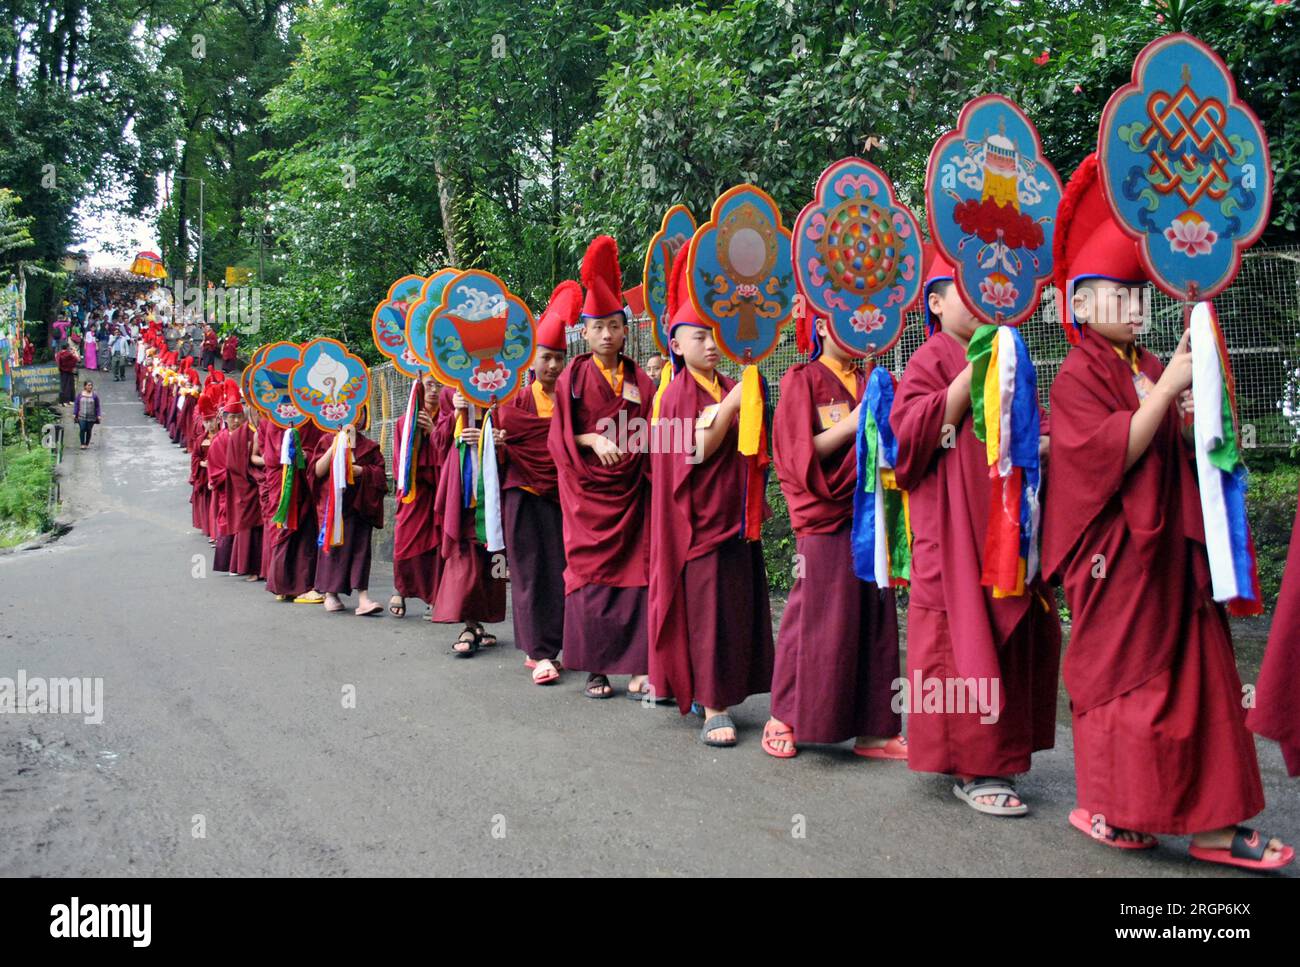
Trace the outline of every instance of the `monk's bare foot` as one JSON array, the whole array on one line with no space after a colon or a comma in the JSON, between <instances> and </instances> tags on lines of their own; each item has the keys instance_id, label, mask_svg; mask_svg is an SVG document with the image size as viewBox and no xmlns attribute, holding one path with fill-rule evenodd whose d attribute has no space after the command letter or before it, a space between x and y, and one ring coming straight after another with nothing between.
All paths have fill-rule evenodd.
<instances>
[{"instance_id":1,"label":"monk's bare foot","mask_svg":"<svg viewBox=\"0 0 1300 967\"><path fill-rule=\"evenodd\" d=\"M1155 842L1156 838L1150 834L1116 827L1112 827L1115 833L1115 838L1122 841L1137 842L1144 843Z\"/></svg>"},{"instance_id":2,"label":"monk's bare foot","mask_svg":"<svg viewBox=\"0 0 1300 967\"><path fill-rule=\"evenodd\" d=\"M327 593L324 597L324 609L329 612L339 612L345 610L346 607L337 594L333 593Z\"/></svg>"},{"instance_id":3,"label":"monk's bare foot","mask_svg":"<svg viewBox=\"0 0 1300 967\"><path fill-rule=\"evenodd\" d=\"M629 681L627 689L630 694L641 696L645 695L649 690L648 675L634 675Z\"/></svg>"},{"instance_id":4,"label":"monk's bare foot","mask_svg":"<svg viewBox=\"0 0 1300 967\"><path fill-rule=\"evenodd\" d=\"M382 614L383 608L381 605L368 595L367 591L359 590L359 604L355 611L358 616L370 616Z\"/></svg>"},{"instance_id":5,"label":"monk's bare foot","mask_svg":"<svg viewBox=\"0 0 1300 967\"><path fill-rule=\"evenodd\" d=\"M714 728L708 732L709 738L715 741L727 743L734 743L737 737L735 728L730 727ZM712 708L705 705L704 709L706 722L715 716L727 713L727 708Z\"/></svg>"},{"instance_id":6,"label":"monk's bare foot","mask_svg":"<svg viewBox=\"0 0 1300 967\"><path fill-rule=\"evenodd\" d=\"M397 618L404 618L406 611L405 600L400 595L394 594L390 599L388 607L391 614Z\"/></svg>"},{"instance_id":7,"label":"monk's bare foot","mask_svg":"<svg viewBox=\"0 0 1300 967\"><path fill-rule=\"evenodd\" d=\"M493 634L487 632L481 623L475 623L472 628L477 635L479 646L483 648L495 646L498 642L497 637Z\"/></svg>"},{"instance_id":8,"label":"monk's bare foot","mask_svg":"<svg viewBox=\"0 0 1300 967\"><path fill-rule=\"evenodd\" d=\"M796 750L793 732L787 724L772 716L765 727L764 746L769 752L778 756L789 756L794 754Z\"/></svg>"},{"instance_id":9,"label":"monk's bare foot","mask_svg":"<svg viewBox=\"0 0 1300 967\"><path fill-rule=\"evenodd\" d=\"M1194 834L1192 838L1192 845L1208 849L1229 849L1237 827L1230 826L1215 830ZM1272 862L1277 860L1286 848L1285 844L1275 836L1268 841L1263 862Z\"/></svg>"}]
</instances>

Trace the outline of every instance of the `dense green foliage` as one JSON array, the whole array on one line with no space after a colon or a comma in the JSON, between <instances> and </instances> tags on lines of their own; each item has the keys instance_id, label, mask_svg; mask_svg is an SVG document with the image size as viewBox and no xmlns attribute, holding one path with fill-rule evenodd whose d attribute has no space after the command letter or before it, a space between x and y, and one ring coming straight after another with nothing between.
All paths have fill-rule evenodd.
<instances>
[{"instance_id":1,"label":"dense green foliage","mask_svg":"<svg viewBox=\"0 0 1300 967\"><path fill-rule=\"evenodd\" d=\"M44 530L48 530L52 522L49 513L49 490L55 471L52 454L36 441L30 448L20 440L11 442L7 433L4 448L0 455L0 547L9 547L30 539Z\"/></svg>"}]
</instances>

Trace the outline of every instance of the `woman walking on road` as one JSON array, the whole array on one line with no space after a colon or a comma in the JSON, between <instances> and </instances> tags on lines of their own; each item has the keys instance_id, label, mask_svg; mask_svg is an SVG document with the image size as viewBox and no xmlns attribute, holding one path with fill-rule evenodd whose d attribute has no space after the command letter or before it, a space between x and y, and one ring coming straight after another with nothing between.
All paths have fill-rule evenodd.
<instances>
[{"instance_id":1,"label":"woman walking on road","mask_svg":"<svg viewBox=\"0 0 1300 967\"><path fill-rule=\"evenodd\" d=\"M87 380L84 384L82 392L77 397L74 403L73 415L80 427L80 449L85 450L89 445L94 424L100 423L100 401L94 390L94 385L92 381Z\"/></svg>"}]
</instances>

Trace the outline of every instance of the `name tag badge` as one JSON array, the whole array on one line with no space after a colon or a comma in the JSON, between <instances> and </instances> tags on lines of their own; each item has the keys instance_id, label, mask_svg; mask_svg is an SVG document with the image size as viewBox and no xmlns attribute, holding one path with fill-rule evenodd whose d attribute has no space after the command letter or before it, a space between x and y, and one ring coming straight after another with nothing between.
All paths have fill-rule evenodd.
<instances>
[{"instance_id":1,"label":"name tag badge","mask_svg":"<svg viewBox=\"0 0 1300 967\"><path fill-rule=\"evenodd\" d=\"M696 429L701 430L706 429L712 426L720 409L720 402L706 406L696 420Z\"/></svg>"},{"instance_id":2,"label":"name tag badge","mask_svg":"<svg viewBox=\"0 0 1300 967\"><path fill-rule=\"evenodd\" d=\"M1139 373L1133 375L1133 381L1139 400L1145 400L1154 386L1151 380L1144 374Z\"/></svg>"},{"instance_id":3,"label":"name tag badge","mask_svg":"<svg viewBox=\"0 0 1300 967\"><path fill-rule=\"evenodd\" d=\"M847 418L851 411L847 403L838 402L817 407L822 431L828 429Z\"/></svg>"},{"instance_id":4,"label":"name tag badge","mask_svg":"<svg viewBox=\"0 0 1300 967\"><path fill-rule=\"evenodd\" d=\"M637 404L641 404L641 397L638 385L634 382L630 380L625 380L623 387L622 398L630 403Z\"/></svg>"}]
</instances>

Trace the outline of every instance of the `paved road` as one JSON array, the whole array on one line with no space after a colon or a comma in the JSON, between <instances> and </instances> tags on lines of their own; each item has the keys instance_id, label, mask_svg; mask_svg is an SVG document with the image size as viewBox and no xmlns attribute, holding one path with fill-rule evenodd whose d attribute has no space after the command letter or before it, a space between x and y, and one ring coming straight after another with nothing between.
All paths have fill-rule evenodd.
<instances>
[{"instance_id":1,"label":"paved road","mask_svg":"<svg viewBox=\"0 0 1300 967\"><path fill-rule=\"evenodd\" d=\"M275 602L262 588L223 576L201 576L209 548L189 526L187 459L140 410L131 383L102 383L105 418L92 449L66 451L63 491L73 530L49 545L0 557L0 676L100 676L105 686L102 725L69 715L0 715L0 875L112 875L635 874L1234 876L1186 859L1186 839L1170 838L1151 855L1123 855L1094 844L1065 825L1074 792L1068 727L1020 786L1036 811L1023 820L984 819L957 802L944 778L910 774L904 766L855 759L844 746L808 750L781 763L762 754L757 737L769 705L761 697L738 709L742 744L731 750L706 749L696 741L696 720L622 700L595 702L582 698L580 674L547 689L531 686L505 623L499 648L466 662L449 657L455 629L418 620L364 619ZM1300 839L1300 786L1286 781L1275 745L1259 743L1269 805L1264 827ZM391 576L377 568L374 590L386 600ZM343 707L346 687L355 688L355 708Z\"/></svg>"}]
</instances>

